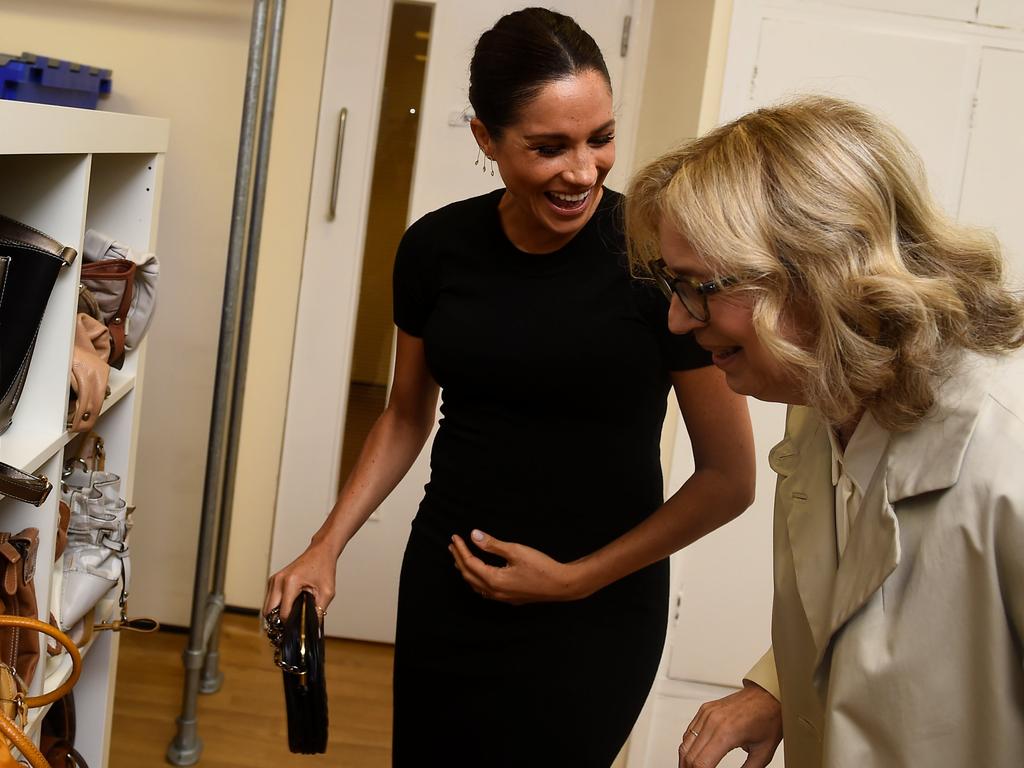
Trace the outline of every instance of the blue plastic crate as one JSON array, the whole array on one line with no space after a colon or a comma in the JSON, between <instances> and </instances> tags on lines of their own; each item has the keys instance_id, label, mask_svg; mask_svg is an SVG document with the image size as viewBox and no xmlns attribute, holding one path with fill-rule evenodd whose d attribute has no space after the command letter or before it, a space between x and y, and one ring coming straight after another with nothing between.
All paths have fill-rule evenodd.
<instances>
[{"instance_id":1,"label":"blue plastic crate","mask_svg":"<svg viewBox=\"0 0 1024 768\"><path fill-rule=\"evenodd\" d=\"M20 56L0 54L0 98L4 99L92 109L96 108L99 96L109 94L112 86L111 70L91 67L49 57L25 53Z\"/></svg>"}]
</instances>

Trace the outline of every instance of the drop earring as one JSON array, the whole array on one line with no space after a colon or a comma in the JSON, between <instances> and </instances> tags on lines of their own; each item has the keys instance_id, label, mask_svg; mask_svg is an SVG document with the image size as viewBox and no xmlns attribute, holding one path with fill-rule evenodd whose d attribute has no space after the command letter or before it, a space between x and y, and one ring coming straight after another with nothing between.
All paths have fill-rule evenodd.
<instances>
[{"instance_id":1,"label":"drop earring","mask_svg":"<svg viewBox=\"0 0 1024 768\"><path fill-rule=\"evenodd\" d=\"M495 174L495 162L493 157L489 157L488 159L489 159L491 164L490 169L490 175L493 177Z\"/></svg>"},{"instance_id":2,"label":"drop earring","mask_svg":"<svg viewBox=\"0 0 1024 768\"><path fill-rule=\"evenodd\" d=\"M474 164L475 166L480 165L480 159L482 150L478 145L478 152L475 163Z\"/></svg>"}]
</instances>

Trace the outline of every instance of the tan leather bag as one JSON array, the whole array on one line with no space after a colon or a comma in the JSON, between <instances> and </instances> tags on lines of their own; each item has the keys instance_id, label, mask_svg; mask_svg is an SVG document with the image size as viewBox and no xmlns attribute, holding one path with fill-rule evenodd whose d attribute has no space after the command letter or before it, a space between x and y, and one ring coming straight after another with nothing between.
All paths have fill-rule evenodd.
<instances>
[{"instance_id":1,"label":"tan leather bag","mask_svg":"<svg viewBox=\"0 0 1024 768\"><path fill-rule=\"evenodd\" d=\"M68 427L71 432L85 431L93 427L100 412L104 400L109 392L108 387L110 368L107 362L111 352L111 333L103 323L84 313L77 314L71 378L72 399L70 403Z\"/></svg>"},{"instance_id":2,"label":"tan leather bag","mask_svg":"<svg viewBox=\"0 0 1024 768\"><path fill-rule=\"evenodd\" d=\"M23 768L23 764L14 758L11 749L16 747L34 768L39 768L49 765L24 731L27 721L27 713L23 701L23 692L19 686L13 670L5 665L0 665L0 768Z\"/></svg>"},{"instance_id":3,"label":"tan leather bag","mask_svg":"<svg viewBox=\"0 0 1024 768\"><path fill-rule=\"evenodd\" d=\"M35 637L39 631L57 640L72 657L72 671L67 680L54 690L35 697L27 696L25 685L8 665L0 663L0 768L22 768L25 760L33 768L52 768L50 764L24 730L27 720L27 709L54 703L69 694L81 673L81 656L76 646L66 635L50 625L33 618L4 615L0 615L0 628L6 630L15 629L24 634ZM16 761L11 750L16 748L24 758L22 762Z\"/></svg>"}]
</instances>

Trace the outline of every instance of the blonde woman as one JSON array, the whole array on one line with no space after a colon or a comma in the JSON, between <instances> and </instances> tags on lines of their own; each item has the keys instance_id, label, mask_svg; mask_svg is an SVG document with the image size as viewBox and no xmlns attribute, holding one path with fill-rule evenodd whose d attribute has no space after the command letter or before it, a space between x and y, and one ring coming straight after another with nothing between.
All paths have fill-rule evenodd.
<instances>
[{"instance_id":1,"label":"blonde woman","mask_svg":"<svg viewBox=\"0 0 1024 768\"><path fill-rule=\"evenodd\" d=\"M668 325L677 333L693 332L737 393L790 404L785 437L768 456L777 475L774 544L773 647L746 677L742 691L703 706L683 732L679 765L709 768L737 746L750 753L744 768L767 766L783 736L786 768L1020 767L1024 748L1024 364L1018 350L1024 340L1024 305L1003 283L1004 263L994 238L948 221L929 196L918 159L897 132L857 105L818 96L751 113L654 162L637 175L626 198L633 267L654 277L671 298Z\"/></svg>"}]
</instances>

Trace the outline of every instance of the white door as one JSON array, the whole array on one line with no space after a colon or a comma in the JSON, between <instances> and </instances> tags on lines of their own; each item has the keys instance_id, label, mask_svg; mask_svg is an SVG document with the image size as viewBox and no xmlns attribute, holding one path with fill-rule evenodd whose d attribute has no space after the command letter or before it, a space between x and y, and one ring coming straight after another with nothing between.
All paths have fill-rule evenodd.
<instances>
[{"instance_id":1,"label":"white door","mask_svg":"<svg viewBox=\"0 0 1024 768\"><path fill-rule=\"evenodd\" d=\"M324 82L295 347L270 567L276 570L300 553L335 501L339 470L364 236L391 4L373 0L334 2ZM477 37L503 14L531 3L496 0L436 0L433 13L410 208L410 221L451 201L477 195L501 185L500 178L482 174L474 163L476 148L466 124L458 118L468 107L468 64ZM429 474L429 443L417 463L346 549L339 566L336 598L326 622L329 635L393 642L398 576L406 538ZM640 11L644 0L562 0L550 6L573 17L596 39L606 57L616 94L618 162L607 184L622 189L632 154L640 72L626 66L632 60L643 62L642 55L620 56L625 16ZM326 207L333 177L339 111L348 109L337 218L329 220Z\"/></svg>"},{"instance_id":2,"label":"white door","mask_svg":"<svg viewBox=\"0 0 1024 768\"><path fill-rule=\"evenodd\" d=\"M271 554L271 568L276 571L301 552L333 504L337 483L342 429L358 289L382 79L391 5L379 0L348 0L333 2L309 208L305 252ZM329 621L336 621L337 611L332 611ZM334 168L340 151L340 166Z\"/></svg>"}]
</instances>

